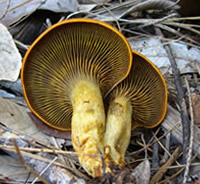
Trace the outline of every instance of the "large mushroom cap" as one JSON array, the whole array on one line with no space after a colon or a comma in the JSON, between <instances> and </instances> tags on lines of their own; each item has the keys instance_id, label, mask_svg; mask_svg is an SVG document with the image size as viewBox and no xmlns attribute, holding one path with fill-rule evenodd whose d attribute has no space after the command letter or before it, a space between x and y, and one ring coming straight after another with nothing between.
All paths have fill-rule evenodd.
<instances>
[{"instance_id":1,"label":"large mushroom cap","mask_svg":"<svg viewBox=\"0 0 200 184\"><path fill-rule=\"evenodd\" d=\"M55 128L62 130L66 130L71 128L72 105L71 104L71 92L76 81L80 79L91 80L98 84L103 95L104 95L127 76L130 70L132 62L132 52L124 36L111 26L99 21L88 19L71 19L56 24L47 30L40 36L36 39L27 52L24 58L21 76L24 94L27 103L32 112L40 119L47 124Z\"/></svg>"},{"instance_id":2,"label":"large mushroom cap","mask_svg":"<svg viewBox=\"0 0 200 184\"><path fill-rule=\"evenodd\" d=\"M127 78L120 83L112 92L108 98L114 98L120 96L125 96L130 100L132 108L132 127L133 129L139 126L148 128L152 128L158 125L164 118L166 113L167 107L167 88L166 83L162 75L158 69L145 57L141 54L137 52L133 51L133 64L130 72ZM111 101L113 100L108 100Z\"/></svg>"}]
</instances>

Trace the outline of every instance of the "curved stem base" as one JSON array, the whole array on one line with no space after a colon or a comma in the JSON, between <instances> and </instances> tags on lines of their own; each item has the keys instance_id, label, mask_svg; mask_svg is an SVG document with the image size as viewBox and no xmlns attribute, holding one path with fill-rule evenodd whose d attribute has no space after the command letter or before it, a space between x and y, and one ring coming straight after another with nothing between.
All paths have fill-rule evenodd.
<instances>
[{"instance_id":1,"label":"curved stem base","mask_svg":"<svg viewBox=\"0 0 200 184\"><path fill-rule=\"evenodd\" d=\"M106 124L106 129L104 137L105 153L107 156L106 160L106 164L109 165L110 160L111 161L120 166L124 164L124 157L130 141L131 131L131 122L132 108L128 98L124 97L117 97L111 102L109 106Z\"/></svg>"}]
</instances>

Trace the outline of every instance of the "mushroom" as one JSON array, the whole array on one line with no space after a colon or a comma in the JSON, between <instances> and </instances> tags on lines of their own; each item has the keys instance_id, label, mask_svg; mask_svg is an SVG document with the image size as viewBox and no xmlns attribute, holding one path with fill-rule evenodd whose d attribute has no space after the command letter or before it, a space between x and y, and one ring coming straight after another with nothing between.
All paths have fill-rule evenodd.
<instances>
[{"instance_id":1,"label":"mushroom","mask_svg":"<svg viewBox=\"0 0 200 184\"><path fill-rule=\"evenodd\" d=\"M121 166L124 164L124 156L130 141L131 131L137 127L153 128L154 127L161 123L165 116L167 107L167 87L164 79L162 75L156 67L146 58L141 54L133 51L133 62L131 70L127 78L117 85L109 95L106 100L109 101L108 114L107 112L106 129L104 138L105 150L105 161L109 166L109 162L113 161L116 165Z\"/></svg>"},{"instance_id":2,"label":"mushroom","mask_svg":"<svg viewBox=\"0 0 200 184\"><path fill-rule=\"evenodd\" d=\"M23 62L21 77L25 99L31 111L41 120L48 125L60 130L71 130L72 142L75 151L78 152L79 161L83 167L91 176L95 177L102 176L102 165L100 153L103 153L104 145L103 140L105 128L105 114L104 110L103 97L128 75L132 64L132 52L128 42L123 35L110 25L96 20L80 18L81 19L72 19L63 21L52 26L43 33L35 40L26 53ZM106 172L110 169L106 167Z\"/></svg>"}]
</instances>

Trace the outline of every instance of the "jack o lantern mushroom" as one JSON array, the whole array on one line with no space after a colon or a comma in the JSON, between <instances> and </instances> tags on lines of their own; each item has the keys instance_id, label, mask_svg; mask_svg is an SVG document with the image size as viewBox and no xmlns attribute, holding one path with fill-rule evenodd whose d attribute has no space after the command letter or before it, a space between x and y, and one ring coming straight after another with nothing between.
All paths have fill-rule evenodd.
<instances>
[{"instance_id":1,"label":"jack o lantern mushroom","mask_svg":"<svg viewBox=\"0 0 200 184\"><path fill-rule=\"evenodd\" d=\"M102 164L99 152L103 152L103 140L105 128L105 114L104 110L103 97L128 75L132 64L132 51L125 37L113 27L105 23L90 19L80 19L68 20L58 23L49 28L36 39L30 47L25 55L22 68L21 77L25 99L32 112L41 120L48 125L60 130L72 130L72 143L75 150L78 154L79 160L84 169L94 177L102 176ZM98 157L91 156L96 154Z\"/></svg>"},{"instance_id":2,"label":"jack o lantern mushroom","mask_svg":"<svg viewBox=\"0 0 200 184\"><path fill-rule=\"evenodd\" d=\"M167 87L165 81L163 77L159 71L149 60L139 53L133 51L133 64L130 72L127 78L117 85L109 95L106 101L109 101L108 114L107 112L106 129L104 138L105 150L105 160L107 164L111 161L120 166L124 164L124 156L130 141L131 131L137 127L153 128L154 127L161 123L165 116L167 107Z\"/></svg>"}]
</instances>

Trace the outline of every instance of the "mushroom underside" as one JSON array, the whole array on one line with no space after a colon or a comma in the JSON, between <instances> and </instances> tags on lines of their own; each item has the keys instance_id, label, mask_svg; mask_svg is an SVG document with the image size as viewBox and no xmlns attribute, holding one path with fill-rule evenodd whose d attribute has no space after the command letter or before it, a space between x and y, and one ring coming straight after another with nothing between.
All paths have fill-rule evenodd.
<instances>
[{"instance_id":1,"label":"mushroom underside","mask_svg":"<svg viewBox=\"0 0 200 184\"><path fill-rule=\"evenodd\" d=\"M111 161L118 165L124 165L124 157L130 141L131 129L134 129L139 126L148 128L152 128L160 124L164 117L166 113L167 103L167 90L166 85L164 79L161 74L158 70L150 61L140 54L136 52L133 52L133 64L130 72L127 78L115 87L115 88L108 97L107 100L109 102L108 109L106 124L106 129L104 139L104 144L106 149L107 159L108 164Z\"/></svg>"},{"instance_id":2,"label":"mushroom underside","mask_svg":"<svg viewBox=\"0 0 200 184\"><path fill-rule=\"evenodd\" d=\"M24 58L22 70L22 81L25 99L29 107L38 118L48 125L60 130L72 129L72 141L74 149L79 153L79 160L81 164L88 173L94 177L102 175L102 163L98 153L103 152L103 139L105 128L105 115L103 101L102 97L127 76L131 66L132 57L129 45L122 35L112 27L104 23L98 21L87 19L72 19L57 24L50 28L45 32L31 45Z\"/></svg>"}]
</instances>

